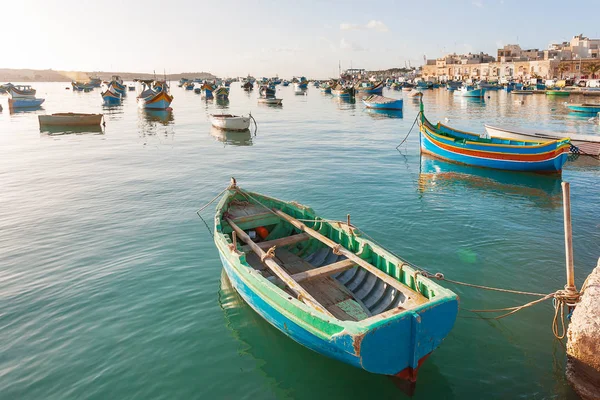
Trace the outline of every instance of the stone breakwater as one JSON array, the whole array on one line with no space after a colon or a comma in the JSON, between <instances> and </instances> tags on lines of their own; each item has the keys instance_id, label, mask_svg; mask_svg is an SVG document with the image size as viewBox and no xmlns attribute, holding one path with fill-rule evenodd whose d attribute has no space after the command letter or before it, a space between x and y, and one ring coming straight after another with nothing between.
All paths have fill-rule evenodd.
<instances>
[{"instance_id":1,"label":"stone breakwater","mask_svg":"<svg viewBox=\"0 0 600 400\"><path fill-rule=\"evenodd\" d=\"M585 400L600 400L600 258L596 267L589 276L585 285L583 294L580 301L574 310L568 330L566 377L577 394Z\"/></svg>"}]
</instances>

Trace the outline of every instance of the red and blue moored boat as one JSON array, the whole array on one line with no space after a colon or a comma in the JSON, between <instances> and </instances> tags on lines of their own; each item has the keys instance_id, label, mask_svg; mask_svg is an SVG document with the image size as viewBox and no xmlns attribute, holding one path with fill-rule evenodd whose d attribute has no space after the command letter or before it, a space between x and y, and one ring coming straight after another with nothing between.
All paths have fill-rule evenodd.
<instances>
[{"instance_id":1,"label":"red and blue moored boat","mask_svg":"<svg viewBox=\"0 0 600 400\"><path fill-rule=\"evenodd\" d=\"M486 138L476 134L453 129L440 123L433 125L428 121L423 112L423 105L421 102L420 120L420 135L421 151L446 160L473 166L515 171L523 171L547 173L559 173L567 159L569 150L571 146L569 138L544 142L516 140L498 137L493 137Z\"/></svg>"}]
</instances>

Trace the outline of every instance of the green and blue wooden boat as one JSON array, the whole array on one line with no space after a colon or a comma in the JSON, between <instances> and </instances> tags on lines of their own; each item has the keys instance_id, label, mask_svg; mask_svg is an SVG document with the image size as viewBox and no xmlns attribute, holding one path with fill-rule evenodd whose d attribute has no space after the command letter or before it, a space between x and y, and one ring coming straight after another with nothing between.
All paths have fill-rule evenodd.
<instances>
[{"instance_id":1,"label":"green and blue wooden boat","mask_svg":"<svg viewBox=\"0 0 600 400\"><path fill-rule=\"evenodd\" d=\"M263 318L293 340L319 353L373 373L396 376L415 382L420 365L442 342L454 325L458 310L458 296L429 278L417 268L384 249L347 221L340 222L323 219L310 208L294 202L286 202L238 188L234 179L217 206L214 239L224 268L233 286L245 301Z\"/></svg>"},{"instance_id":2,"label":"green and blue wooden boat","mask_svg":"<svg viewBox=\"0 0 600 400\"><path fill-rule=\"evenodd\" d=\"M590 103L584 104L586 103L582 104L569 104L565 105L570 109L568 110L576 112L592 114L596 114L600 112L600 104L598 103Z\"/></svg>"}]
</instances>

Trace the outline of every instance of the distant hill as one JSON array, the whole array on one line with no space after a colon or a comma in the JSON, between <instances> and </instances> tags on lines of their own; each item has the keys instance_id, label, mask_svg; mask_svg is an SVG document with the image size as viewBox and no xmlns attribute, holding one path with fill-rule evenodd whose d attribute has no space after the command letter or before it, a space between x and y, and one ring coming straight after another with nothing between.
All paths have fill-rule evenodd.
<instances>
[{"instance_id":1,"label":"distant hill","mask_svg":"<svg viewBox=\"0 0 600 400\"><path fill-rule=\"evenodd\" d=\"M88 72L76 71L39 70L27 69L0 69L0 83L11 82L69 82L74 80L79 81L85 81L91 77L98 77L104 80L110 79L112 75L120 75L125 81L130 81L136 78L145 79L152 79L155 75L151 73L111 72L99 71ZM170 74L166 75L167 80L176 81L183 77L187 78L214 79L215 76L207 72L191 72L187 73ZM162 78L163 74L156 74L157 78Z\"/></svg>"}]
</instances>

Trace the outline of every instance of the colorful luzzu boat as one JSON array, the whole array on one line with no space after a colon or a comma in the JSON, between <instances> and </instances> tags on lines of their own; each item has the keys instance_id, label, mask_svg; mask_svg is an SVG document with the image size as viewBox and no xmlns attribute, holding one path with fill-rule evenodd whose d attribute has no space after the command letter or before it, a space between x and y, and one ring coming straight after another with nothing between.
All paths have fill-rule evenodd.
<instances>
[{"instance_id":1,"label":"colorful luzzu boat","mask_svg":"<svg viewBox=\"0 0 600 400\"><path fill-rule=\"evenodd\" d=\"M316 352L372 373L395 376L416 382L418 369L429 355L440 345L454 325L458 310L458 296L427 277L416 267L394 255L371 240L357 228L348 223L322 219L309 207L293 202L287 202L240 189L234 180L216 208L214 239L225 271L236 291L260 316L291 339Z\"/></svg>"},{"instance_id":2,"label":"colorful luzzu boat","mask_svg":"<svg viewBox=\"0 0 600 400\"><path fill-rule=\"evenodd\" d=\"M201 89L200 87L202 96L206 99L213 99L213 93L215 89L215 86L207 82L206 82L202 84Z\"/></svg>"},{"instance_id":3,"label":"colorful luzzu boat","mask_svg":"<svg viewBox=\"0 0 600 400\"><path fill-rule=\"evenodd\" d=\"M230 90L229 88L224 86L219 86L213 93L214 97L218 100L228 100L228 98Z\"/></svg>"},{"instance_id":4,"label":"colorful luzzu boat","mask_svg":"<svg viewBox=\"0 0 600 400\"><path fill-rule=\"evenodd\" d=\"M112 87L109 87L105 92L101 93L103 104L108 106L113 105L117 105L121 104L122 99L121 95L113 91Z\"/></svg>"},{"instance_id":5,"label":"colorful luzzu boat","mask_svg":"<svg viewBox=\"0 0 600 400\"><path fill-rule=\"evenodd\" d=\"M161 110L168 109L174 97L167 93L168 87L165 82L154 82L150 83L147 81L143 81L144 89L137 98L138 104L140 108L148 109Z\"/></svg>"},{"instance_id":6,"label":"colorful luzzu boat","mask_svg":"<svg viewBox=\"0 0 600 400\"><path fill-rule=\"evenodd\" d=\"M357 93L366 94L377 94L381 95L383 93L384 83L382 82L375 83L369 82L360 82L362 83L358 83L355 87Z\"/></svg>"},{"instance_id":7,"label":"colorful luzzu boat","mask_svg":"<svg viewBox=\"0 0 600 400\"><path fill-rule=\"evenodd\" d=\"M403 106L403 99L395 99L382 96L378 95L372 95L362 100L367 108L373 109L388 110L402 110Z\"/></svg>"},{"instance_id":8,"label":"colorful luzzu boat","mask_svg":"<svg viewBox=\"0 0 600 400\"><path fill-rule=\"evenodd\" d=\"M523 141L497 137L483 138L476 134L457 130L446 126L440 123L433 125L425 117L423 111L422 102L419 120L420 124L420 137L421 151L446 160L473 166L515 171L524 171L546 173L559 173L567 159L571 144L568 138L541 142L537 141Z\"/></svg>"}]
</instances>

